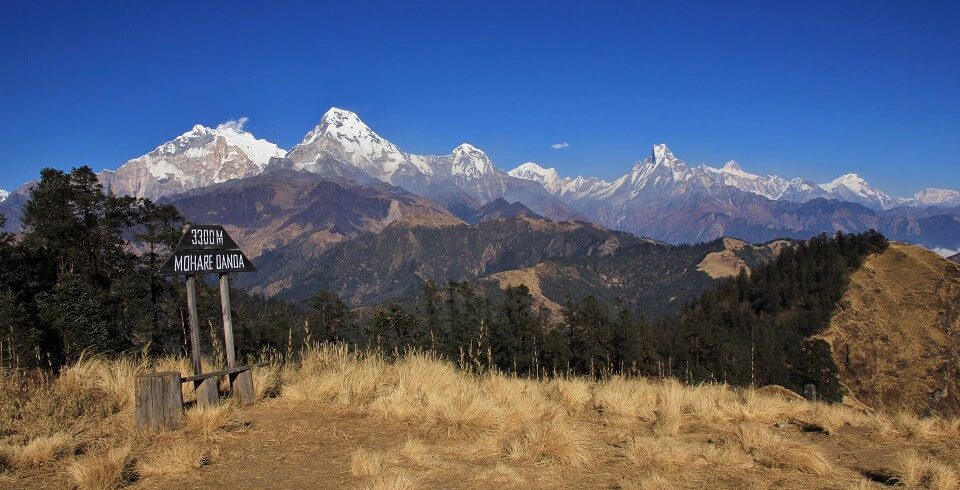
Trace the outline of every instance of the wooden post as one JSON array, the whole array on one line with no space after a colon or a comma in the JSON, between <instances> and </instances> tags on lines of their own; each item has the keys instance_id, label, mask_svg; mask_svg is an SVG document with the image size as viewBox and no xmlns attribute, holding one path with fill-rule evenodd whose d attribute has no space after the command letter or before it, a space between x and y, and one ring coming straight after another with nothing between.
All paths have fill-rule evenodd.
<instances>
[{"instance_id":1,"label":"wooden post","mask_svg":"<svg viewBox=\"0 0 960 490\"><path fill-rule=\"evenodd\" d=\"M201 357L200 352L200 337L196 304L196 278L194 274L187 277L187 298L189 318L191 333L191 356L194 375L198 375L202 373ZM197 398L197 406L203 407L216 406L219 402L219 396L216 378L208 378L194 382L195 393Z\"/></svg>"},{"instance_id":2,"label":"wooden post","mask_svg":"<svg viewBox=\"0 0 960 490\"><path fill-rule=\"evenodd\" d=\"M222 273L220 277L220 290L227 365L228 369L236 367L236 352L234 342L233 328L228 274ZM228 376L232 396L238 399L243 407L254 404L253 383L250 369Z\"/></svg>"},{"instance_id":3,"label":"wooden post","mask_svg":"<svg viewBox=\"0 0 960 490\"><path fill-rule=\"evenodd\" d=\"M227 361L227 367L231 368L235 367L235 354L233 330L231 307L230 300L228 275L225 272L220 275L220 289L222 312L224 333L225 337L225 346Z\"/></svg>"},{"instance_id":4,"label":"wooden post","mask_svg":"<svg viewBox=\"0 0 960 490\"><path fill-rule=\"evenodd\" d=\"M181 387L181 377L179 372L162 372L158 373L142 374L135 379L135 412L136 426L138 430L149 429L149 430L174 429L179 428L182 424L182 415L183 403Z\"/></svg>"},{"instance_id":5,"label":"wooden post","mask_svg":"<svg viewBox=\"0 0 960 490\"><path fill-rule=\"evenodd\" d=\"M196 303L196 291L195 287L196 277L193 275L188 275L186 280L187 298L188 313L190 326L191 346L191 355L193 371L194 376L202 373L200 351L200 337L198 323Z\"/></svg>"},{"instance_id":6,"label":"wooden post","mask_svg":"<svg viewBox=\"0 0 960 490\"><path fill-rule=\"evenodd\" d=\"M811 383L804 385L804 397L810 402L817 402L817 393L816 386Z\"/></svg>"}]
</instances>

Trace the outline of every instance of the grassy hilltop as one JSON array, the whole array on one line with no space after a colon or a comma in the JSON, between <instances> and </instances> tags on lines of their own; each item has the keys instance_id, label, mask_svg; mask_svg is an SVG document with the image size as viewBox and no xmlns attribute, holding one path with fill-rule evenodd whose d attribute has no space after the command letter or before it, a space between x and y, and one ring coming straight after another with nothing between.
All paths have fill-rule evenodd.
<instances>
[{"instance_id":1,"label":"grassy hilltop","mask_svg":"<svg viewBox=\"0 0 960 490\"><path fill-rule=\"evenodd\" d=\"M306 348L295 362L275 362L255 370L258 404L244 410L227 403L214 410L188 409L183 430L138 435L133 428L132 380L140 371L176 369L186 373L188 360L175 358L82 359L52 378L29 379L5 374L0 380L0 485L15 488L65 487L116 488L228 487L233 488L476 488L480 487L597 488L695 488L708 484L716 488L866 488L896 483L929 488L957 488L960 471L960 420L875 412L851 401L841 405L812 404L778 387L736 389L721 385L684 386L672 380L611 378L524 379L491 372L473 373L424 354L411 353L391 362L378 355L352 353L337 343Z\"/></svg>"}]
</instances>

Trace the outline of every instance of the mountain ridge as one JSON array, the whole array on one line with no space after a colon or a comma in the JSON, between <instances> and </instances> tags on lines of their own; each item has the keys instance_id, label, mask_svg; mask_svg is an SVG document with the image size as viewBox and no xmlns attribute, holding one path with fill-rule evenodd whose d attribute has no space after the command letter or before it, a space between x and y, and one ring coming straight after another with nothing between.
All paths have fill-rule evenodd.
<instances>
[{"instance_id":1,"label":"mountain ridge","mask_svg":"<svg viewBox=\"0 0 960 490\"><path fill-rule=\"evenodd\" d=\"M514 176L540 182L550 192L564 194L574 190L569 187L577 179L590 180L604 184L593 190L598 197L616 193L616 188L628 182L644 186L651 177L666 177L659 169L665 167L671 169L673 181L685 181L693 179L707 179L774 200L805 202L819 197L830 198L862 204L877 210L885 210L901 205L949 205L960 198L960 192L946 189L928 189L918 192L911 198L896 199L873 187L856 173L845 174L827 183L817 184L811 180L797 177L788 179L775 175L762 176L745 171L735 160L729 160L721 169L705 165L692 166L676 157L666 144L653 145L650 155L644 160L636 162L628 174L611 182L606 182L596 178L584 178L580 176L575 179L560 176L554 168L545 168L534 162L526 162L508 172Z\"/></svg>"},{"instance_id":2,"label":"mountain ridge","mask_svg":"<svg viewBox=\"0 0 960 490\"><path fill-rule=\"evenodd\" d=\"M444 226L462 224L461 220L434 203L400 188L386 184L364 185L346 179L325 177L303 171L279 170L189 191L161 199L160 203L171 204L178 208L189 221L221 224L247 253L253 259L269 251L295 243L303 257L311 257L331 246L366 232L378 232L391 224L400 222L418 226Z\"/></svg>"},{"instance_id":3,"label":"mountain ridge","mask_svg":"<svg viewBox=\"0 0 960 490\"><path fill-rule=\"evenodd\" d=\"M909 240L933 247L960 249L959 205L960 191L932 188L898 200L874 188L856 174L848 174L822 185L798 178L788 180L777 176L761 176L744 171L734 160L719 168L690 165L675 155L666 144L655 144L647 157L634 163L627 174L611 182L592 177L561 177L555 170L527 162L508 172L499 169L483 150L469 143L460 144L445 155L419 155L407 153L371 129L355 113L334 107L288 152L243 130L245 119L224 123L213 129L200 125L144 155L126 162L116 170L99 173L105 188L110 192L154 199L237 179L282 169L303 170L323 176L350 179L366 185L385 181L440 204L468 222L472 212L498 198L526 205L534 214L557 220L588 220L607 227L676 243L706 241L723 236L736 236L754 242L785 236L803 238L817 233L841 230L850 232L876 228L896 239ZM19 228L16 209L9 210L8 229ZM0 206L14 208L15 202L8 198Z\"/></svg>"}]
</instances>

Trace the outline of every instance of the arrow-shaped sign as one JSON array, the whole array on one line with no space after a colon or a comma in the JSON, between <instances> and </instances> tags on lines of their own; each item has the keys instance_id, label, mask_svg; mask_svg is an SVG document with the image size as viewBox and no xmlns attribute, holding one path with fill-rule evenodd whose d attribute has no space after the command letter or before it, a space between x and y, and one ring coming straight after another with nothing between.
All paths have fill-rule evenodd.
<instances>
[{"instance_id":1,"label":"arrow-shaped sign","mask_svg":"<svg viewBox=\"0 0 960 490\"><path fill-rule=\"evenodd\" d=\"M161 267L159 272L163 275L185 275L215 273L250 272L257 270L253 264L243 253L222 227L217 225L189 225L178 245L169 259Z\"/></svg>"}]
</instances>

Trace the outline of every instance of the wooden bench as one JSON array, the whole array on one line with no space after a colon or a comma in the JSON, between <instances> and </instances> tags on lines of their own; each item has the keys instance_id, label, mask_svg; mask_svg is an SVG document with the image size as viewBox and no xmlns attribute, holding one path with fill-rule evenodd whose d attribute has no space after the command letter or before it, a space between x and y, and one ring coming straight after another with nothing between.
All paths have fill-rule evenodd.
<instances>
[{"instance_id":1,"label":"wooden bench","mask_svg":"<svg viewBox=\"0 0 960 490\"><path fill-rule=\"evenodd\" d=\"M221 377L228 376L231 394L243 407L254 403L254 390L251 368L265 366L269 363L258 363L251 366L242 366L185 377L174 371L140 374L135 381L135 415L137 428L155 430L163 428L176 429L182 425L183 402L181 384L186 383L193 383L199 407L211 407L219 404L218 382Z\"/></svg>"}]
</instances>

